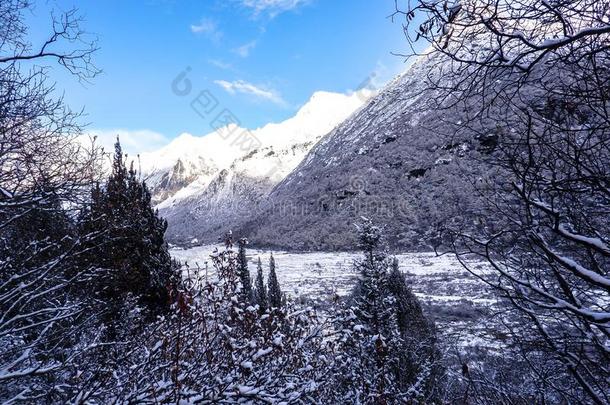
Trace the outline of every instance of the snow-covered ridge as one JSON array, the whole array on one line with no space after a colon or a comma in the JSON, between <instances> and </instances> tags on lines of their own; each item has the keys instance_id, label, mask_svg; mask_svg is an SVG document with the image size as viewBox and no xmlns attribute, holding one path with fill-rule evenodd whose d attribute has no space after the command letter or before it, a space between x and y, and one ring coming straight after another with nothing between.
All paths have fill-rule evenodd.
<instances>
[{"instance_id":1,"label":"snow-covered ridge","mask_svg":"<svg viewBox=\"0 0 610 405\"><path fill-rule=\"evenodd\" d=\"M280 123L271 123L248 132L256 139L249 148L234 141L234 136L226 137L227 133L235 134L242 133L247 130L233 126L201 136L184 133L177 137L164 147L154 152L140 154L138 163L143 176L152 190L155 202L159 204L159 208L169 207L181 200L201 194L224 169L232 172L232 177L236 175L267 181L274 184L282 180L292 169L298 165L313 145L324 135L329 132L362 106L374 93L367 89L347 94L320 91L313 94L309 101L302 106L294 116Z\"/></svg>"}]
</instances>

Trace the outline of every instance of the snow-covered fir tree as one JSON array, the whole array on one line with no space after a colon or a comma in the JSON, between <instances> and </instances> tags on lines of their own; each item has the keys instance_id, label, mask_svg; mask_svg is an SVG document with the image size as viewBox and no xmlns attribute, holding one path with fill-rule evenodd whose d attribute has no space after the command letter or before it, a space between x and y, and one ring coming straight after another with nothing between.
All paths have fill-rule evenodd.
<instances>
[{"instance_id":1,"label":"snow-covered fir tree","mask_svg":"<svg viewBox=\"0 0 610 405\"><path fill-rule=\"evenodd\" d=\"M394 296L389 293L388 264L388 256L383 252L378 250L381 242L381 230L368 220L358 227L359 245L364 253L364 258L356 264L359 274L357 293L354 302L354 312L366 332L365 345L373 363L367 364L367 374L370 379L371 389L369 394L381 402L389 401L400 389L392 374L398 370L401 336L397 320L396 304Z\"/></svg>"},{"instance_id":2,"label":"snow-covered fir tree","mask_svg":"<svg viewBox=\"0 0 610 405\"><path fill-rule=\"evenodd\" d=\"M257 273L255 283L255 290L254 295L255 303L258 305L259 311L261 314L267 311L268 305L268 301L266 285L264 284L262 264L260 257L259 256L257 264Z\"/></svg>"},{"instance_id":3,"label":"snow-covered fir tree","mask_svg":"<svg viewBox=\"0 0 610 405\"><path fill-rule=\"evenodd\" d=\"M416 335L420 332L410 329L422 320L411 320L420 316L425 320L421 311L415 314L410 313L412 308L407 304L416 299L401 281L396 279L398 267L381 248L382 232L367 219L358 227L359 246L364 252L363 258L354 264L360 275L351 302L337 321L340 334L336 376L338 388L344 399L351 398L363 403L403 403L411 401L434 401L436 393L432 391L435 381L431 381L431 365L426 360L421 363L418 354L408 352L417 349L409 343L411 334Z\"/></svg>"},{"instance_id":4,"label":"snow-covered fir tree","mask_svg":"<svg viewBox=\"0 0 610 405\"><path fill-rule=\"evenodd\" d=\"M253 300L253 294L250 273L248 267L248 263L246 253L246 247L248 243L247 239L241 237L238 242L239 277L241 282L242 288L242 295L245 301L251 303Z\"/></svg>"},{"instance_id":5,"label":"snow-covered fir tree","mask_svg":"<svg viewBox=\"0 0 610 405\"><path fill-rule=\"evenodd\" d=\"M283 298L280 285L277 278L276 271L276 267L275 260L272 253L270 259L269 265L268 286L268 302L270 308L280 308L282 305L282 300Z\"/></svg>"}]
</instances>

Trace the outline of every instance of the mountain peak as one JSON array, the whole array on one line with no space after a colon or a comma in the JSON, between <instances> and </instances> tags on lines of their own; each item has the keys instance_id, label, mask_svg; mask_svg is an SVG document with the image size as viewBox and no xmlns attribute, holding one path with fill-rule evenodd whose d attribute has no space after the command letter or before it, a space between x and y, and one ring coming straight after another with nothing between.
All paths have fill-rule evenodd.
<instances>
[{"instance_id":1,"label":"mountain peak","mask_svg":"<svg viewBox=\"0 0 610 405\"><path fill-rule=\"evenodd\" d=\"M350 106L364 103L373 96L373 91L366 89L363 89L349 93L340 93L324 91L318 91L314 92L307 102L300 108L296 115L297 116L327 111L332 113L334 108L336 108L338 104L346 104Z\"/></svg>"}]
</instances>

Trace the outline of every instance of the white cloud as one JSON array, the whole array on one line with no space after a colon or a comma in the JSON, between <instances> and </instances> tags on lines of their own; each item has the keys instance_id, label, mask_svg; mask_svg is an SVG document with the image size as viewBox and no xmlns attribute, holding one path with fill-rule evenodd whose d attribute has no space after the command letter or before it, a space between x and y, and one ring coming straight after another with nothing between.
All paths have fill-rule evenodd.
<instances>
[{"instance_id":1,"label":"white cloud","mask_svg":"<svg viewBox=\"0 0 610 405\"><path fill-rule=\"evenodd\" d=\"M253 10L256 17L262 13L267 13L272 18L286 11L293 10L310 2L312 0L239 0L243 5Z\"/></svg>"},{"instance_id":2,"label":"white cloud","mask_svg":"<svg viewBox=\"0 0 610 405\"><path fill-rule=\"evenodd\" d=\"M223 61L219 59L209 59L208 62L212 65L220 69L225 70L235 70L233 66L229 63Z\"/></svg>"},{"instance_id":3,"label":"white cloud","mask_svg":"<svg viewBox=\"0 0 610 405\"><path fill-rule=\"evenodd\" d=\"M249 95L259 99L272 102L279 105L285 106L287 103L278 92L252 84L242 80L239 80L231 82L223 80L217 80L213 82L218 85L231 94L235 94L239 93Z\"/></svg>"},{"instance_id":4,"label":"white cloud","mask_svg":"<svg viewBox=\"0 0 610 405\"><path fill-rule=\"evenodd\" d=\"M114 153L114 146L118 134L123 151L131 156L134 156L141 153L154 151L168 144L170 140L163 135L153 131L147 130L106 129L94 129L81 136L81 141L86 144L90 143L91 138L96 137L96 145L102 146L105 152L110 153Z\"/></svg>"},{"instance_id":5,"label":"white cloud","mask_svg":"<svg viewBox=\"0 0 610 405\"><path fill-rule=\"evenodd\" d=\"M190 28L191 32L197 34L201 34L205 35L212 40L216 42L222 38L223 34L218 28L218 24L214 20L207 18L202 18L200 23L191 25Z\"/></svg>"},{"instance_id":6,"label":"white cloud","mask_svg":"<svg viewBox=\"0 0 610 405\"><path fill-rule=\"evenodd\" d=\"M251 50L255 48L257 44L257 40L253 40L233 50L233 52L243 58L247 58L250 54Z\"/></svg>"}]
</instances>

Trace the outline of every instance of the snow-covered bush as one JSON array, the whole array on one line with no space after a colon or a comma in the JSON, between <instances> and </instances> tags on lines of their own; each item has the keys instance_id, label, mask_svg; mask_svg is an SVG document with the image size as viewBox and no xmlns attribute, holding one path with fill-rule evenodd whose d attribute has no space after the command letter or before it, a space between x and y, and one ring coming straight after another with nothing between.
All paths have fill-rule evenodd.
<instances>
[{"instance_id":1,"label":"snow-covered bush","mask_svg":"<svg viewBox=\"0 0 610 405\"><path fill-rule=\"evenodd\" d=\"M54 90L49 78L52 61L80 78L91 78L97 72L90 59L95 47L87 42L76 15L72 12L57 14L46 46L54 44L57 50L51 55L39 52L41 44L32 44L25 18L31 11L31 1L8 0L0 2L0 141L0 402L52 402L63 389L62 374L67 366L81 360L96 342L79 346L78 332L89 325L94 314L78 296L78 291L91 274L85 270L76 272L73 264L83 252L82 241L92 235L75 236L72 208L78 205L95 172L97 155L95 150L87 150L75 140L80 133L77 114L70 111ZM32 61L24 66L23 60Z\"/></svg>"},{"instance_id":2,"label":"snow-covered bush","mask_svg":"<svg viewBox=\"0 0 610 405\"><path fill-rule=\"evenodd\" d=\"M260 314L257 308L241 299L242 288L239 271L239 254L230 246L225 250L216 252L212 258L218 279L206 279L199 273L192 279L186 278L179 288L171 314L146 327L144 334L128 342L129 354L113 373L112 382L100 392L100 399L118 398L122 401L142 403L189 402L232 402L251 401L257 403L286 403L313 402L327 379L326 370L331 359L324 355L326 344L323 340L324 323L312 309L291 306L271 309Z\"/></svg>"}]
</instances>

